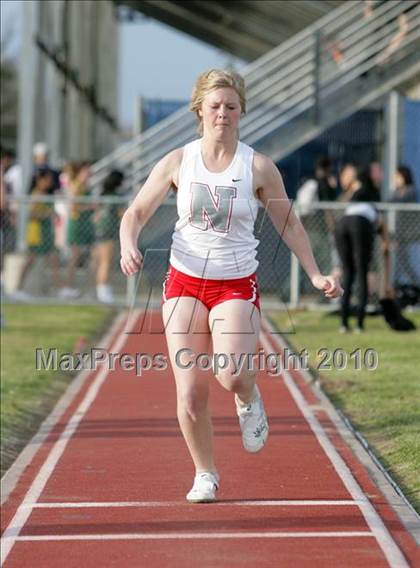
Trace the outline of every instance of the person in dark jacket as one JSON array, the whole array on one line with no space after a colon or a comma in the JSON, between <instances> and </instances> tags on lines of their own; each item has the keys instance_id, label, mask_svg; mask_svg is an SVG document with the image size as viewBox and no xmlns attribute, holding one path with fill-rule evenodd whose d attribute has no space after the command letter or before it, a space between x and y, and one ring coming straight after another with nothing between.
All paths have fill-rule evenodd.
<instances>
[{"instance_id":1,"label":"person in dark jacket","mask_svg":"<svg viewBox=\"0 0 420 568\"><path fill-rule=\"evenodd\" d=\"M378 190L370 183L367 175L363 175L359 172L354 164L346 164L340 172L340 184L343 190L343 200L348 202L343 216L337 223L335 230L335 238L343 272L343 284L344 292L341 305L341 332L345 333L350 331L349 319L350 315L350 303L353 286L357 280L358 286L357 326L355 331L359 333L363 331L368 297L368 273L373 254L375 235L379 230L383 240L383 251L388 245L386 227L380 220L378 212L374 204L380 197Z\"/></svg>"}]
</instances>

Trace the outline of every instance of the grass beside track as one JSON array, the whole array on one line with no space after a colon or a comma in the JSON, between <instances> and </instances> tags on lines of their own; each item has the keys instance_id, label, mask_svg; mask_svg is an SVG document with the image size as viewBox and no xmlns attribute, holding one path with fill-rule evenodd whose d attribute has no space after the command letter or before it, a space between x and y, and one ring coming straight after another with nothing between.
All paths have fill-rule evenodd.
<instances>
[{"instance_id":1,"label":"grass beside track","mask_svg":"<svg viewBox=\"0 0 420 568\"><path fill-rule=\"evenodd\" d=\"M1 460L1 475L7 470L30 438L35 434L41 423L48 414L73 378L75 374L49 370L35 371L35 349L39 347L45 350L56 348L59 354L73 351L79 337L85 337L91 345L103 335L111 321L114 311L108 307L96 306L64 306L6 305L3 310L6 324L1 333Z\"/></svg>"},{"instance_id":2,"label":"grass beside track","mask_svg":"<svg viewBox=\"0 0 420 568\"><path fill-rule=\"evenodd\" d=\"M401 488L416 510L420 513L420 382L419 378L420 322L420 312L406 315L417 324L416 332L404 333L392 331L381 317L369 317L366 322L366 331L362 334L338 334L338 318L321 312L296 311L288 313L273 313L272 318L279 330L291 333L285 337L297 351L307 349L309 353L309 363L319 376L322 386L332 401L351 421L354 427L363 434L384 466ZM355 356L349 357L358 348L362 355L369 349L374 349L378 355L378 369L368 371L362 363L362 370L356 370ZM347 368L340 370L334 369L332 355L329 362L332 368L328 370L320 370L322 347L332 354L338 348L345 352L336 358L339 365L347 357Z\"/></svg>"}]
</instances>

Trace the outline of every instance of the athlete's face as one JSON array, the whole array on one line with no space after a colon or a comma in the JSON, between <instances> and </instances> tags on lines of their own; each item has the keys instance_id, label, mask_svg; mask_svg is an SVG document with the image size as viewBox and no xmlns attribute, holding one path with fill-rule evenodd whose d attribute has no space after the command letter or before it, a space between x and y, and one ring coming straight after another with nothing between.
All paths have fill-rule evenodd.
<instances>
[{"instance_id":1,"label":"athlete's face","mask_svg":"<svg viewBox=\"0 0 420 568\"><path fill-rule=\"evenodd\" d=\"M199 113L203 121L204 132L212 132L221 135L231 132L237 131L241 113L241 109L239 96L233 88L221 88L212 91L207 94L203 100L202 107Z\"/></svg>"}]
</instances>

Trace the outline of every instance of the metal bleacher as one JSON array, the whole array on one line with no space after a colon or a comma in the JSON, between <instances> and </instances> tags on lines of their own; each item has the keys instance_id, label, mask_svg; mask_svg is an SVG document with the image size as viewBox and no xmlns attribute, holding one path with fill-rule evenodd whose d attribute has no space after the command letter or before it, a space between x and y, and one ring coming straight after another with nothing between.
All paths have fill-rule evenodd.
<instances>
[{"instance_id":1,"label":"metal bleacher","mask_svg":"<svg viewBox=\"0 0 420 568\"><path fill-rule=\"evenodd\" d=\"M365 2L350 0L248 65L243 72L247 89L247 114L241 119L240 130L241 140L277 161L316 137L329 127L372 102L420 72L420 2L416 0L395 0L387 2L374 2L371 14L365 15ZM98 186L111 167L123 168L127 176L126 184L136 191L157 161L170 150L183 145L196 137L196 117L186 106L122 146L92 166L91 186Z\"/></svg>"}]
</instances>

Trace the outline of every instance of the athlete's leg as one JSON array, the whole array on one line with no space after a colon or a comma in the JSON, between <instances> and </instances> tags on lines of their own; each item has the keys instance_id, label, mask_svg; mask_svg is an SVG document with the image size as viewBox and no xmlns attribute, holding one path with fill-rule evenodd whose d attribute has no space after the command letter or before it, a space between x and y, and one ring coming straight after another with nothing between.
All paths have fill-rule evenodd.
<instances>
[{"instance_id":1,"label":"athlete's leg","mask_svg":"<svg viewBox=\"0 0 420 568\"><path fill-rule=\"evenodd\" d=\"M220 383L227 389L235 393L235 399L236 409L242 434L242 442L246 451L254 453L260 451L264 446L267 440L269 427L263 403L258 389L255 385L258 370L254 356L256 354L260 327L260 312L250 301L235 299L226 301L214 307L210 313L215 365L223 363L223 369L215 369L215 373Z\"/></svg>"},{"instance_id":2,"label":"athlete's leg","mask_svg":"<svg viewBox=\"0 0 420 568\"><path fill-rule=\"evenodd\" d=\"M214 354L218 354L215 360L220 361L220 367L224 366L225 354L228 361L227 368L216 370L216 377L223 387L237 394L242 402L247 403L255 397L255 383L257 375L256 361L253 357L257 350L260 327L260 313L254 304L246 300L232 299L216 305L210 310L209 321L212 337Z\"/></svg>"},{"instance_id":3,"label":"athlete's leg","mask_svg":"<svg viewBox=\"0 0 420 568\"><path fill-rule=\"evenodd\" d=\"M195 364L189 368L183 368L196 359L197 355L204 353L210 353L211 339L208 324L208 309L198 300L191 297L178 297L167 300L163 306L163 317L170 358L176 382L177 398L177 412L179 424L193 460L197 472L211 471L216 472L213 455L213 433L211 419L208 406L209 390L209 382L213 375L211 371L200 370Z\"/></svg>"}]
</instances>

